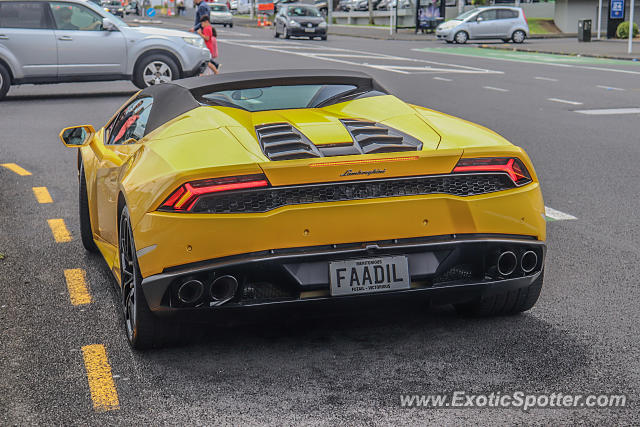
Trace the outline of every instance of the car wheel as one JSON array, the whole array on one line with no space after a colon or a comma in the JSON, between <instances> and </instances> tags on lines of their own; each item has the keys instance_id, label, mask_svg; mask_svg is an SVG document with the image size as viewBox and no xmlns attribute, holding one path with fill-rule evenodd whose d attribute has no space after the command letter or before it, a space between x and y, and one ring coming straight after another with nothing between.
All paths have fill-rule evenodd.
<instances>
[{"instance_id":1,"label":"car wheel","mask_svg":"<svg viewBox=\"0 0 640 427\"><path fill-rule=\"evenodd\" d=\"M122 287L122 299L126 333L129 343L134 349L141 350L173 344L179 337L179 323L157 318L151 311L148 306L141 287L142 277L140 273L128 209L125 205L121 213L119 224L119 246L120 268Z\"/></svg>"},{"instance_id":2,"label":"car wheel","mask_svg":"<svg viewBox=\"0 0 640 427\"><path fill-rule=\"evenodd\" d=\"M277 27L273 26L275 27L275 31L274 36L275 38L279 38L280 35L277 30Z\"/></svg>"},{"instance_id":3,"label":"car wheel","mask_svg":"<svg viewBox=\"0 0 640 427\"><path fill-rule=\"evenodd\" d=\"M460 31L456 33L454 37L455 42L459 44L464 44L467 42L468 38L468 34L464 31Z\"/></svg>"},{"instance_id":4,"label":"car wheel","mask_svg":"<svg viewBox=\"0 0 640 427\"><path fill-rule=\"evenodd\" d=\"M513 33L511 38L514 43L523 43L526 38L526 34L521 30L517 30Z\"/></svg>"},{"instance_id":5,"label":"car wheel","mask_svg":"<svg viewBox=\"0 0 640 427\"><path fill-rule=\"evenodd\" d=\"M9 90L10 86L10 75L7 69L1 64L0 65L0 100L5 97L5 96Z\"/></svg>"},{"instance_id":6,"label":"car wheel","mask_svg":"<svg viewBox=\"0 0 640 427\"><path fill-rule=\"evenodd\" d=\"M79 217L81 240L84 247L88 252L95 253L99 252L94 240L93 239L89 205L87 191L87 187L85 173L82 165L79 172Z\"/></svg>"},{"instance_id":7,"label":"car wheel","mask_svg":"<svg viewBox=\"0 0 640 427\"><path fill-rule=\"evenodd\" d=\"M229 24L229 27L232 28L233 28L233 23Z\"/></svg>"},{"instance_id":8,"label":"car wheel","mask_svg":"<svg viewBox=\"0 0 640 427\"><path fill-rule=\"evenodd\" d=\"M287 27L285 26L283 31L284 33L285 40L286 39L290 39L290 35Z\"/></svg>"},{"instance_id":9,"label":"car wheel","mask_svg":"<svg viewBox=\"0 0 640 427\"><path fill-rule=\"evenodd\" d=\"M481 316L487 316L510 315L517 314L531 309L537 301L541 292L543 281L544 272L543 270L537 280L527 287L502 292L468 303L455 305L457 312L464 315Z\"/></svg>"},{"instance_id":10,"label":"car wheel","mask_svg":"<svg viewBox=\"0 0 640 427\"><path fill-rule=\"evenodd\" d=\"M142 89L153 85L170 82L173 80L180 78L179 70L177 65L173 59L167 55L163 54L151 54L140 60L134 72L133 83L138 87Z\"/></svg>"},{"instance_id":11,"label":"car wheel","mask_svg":"<svg viewBox=\"0 0 640 427\"><path fill-rule=\"evenodd\" d=\"M320 39L326 41L328 38L328 36L321 36Z\"/></svg>"}]
</instances>

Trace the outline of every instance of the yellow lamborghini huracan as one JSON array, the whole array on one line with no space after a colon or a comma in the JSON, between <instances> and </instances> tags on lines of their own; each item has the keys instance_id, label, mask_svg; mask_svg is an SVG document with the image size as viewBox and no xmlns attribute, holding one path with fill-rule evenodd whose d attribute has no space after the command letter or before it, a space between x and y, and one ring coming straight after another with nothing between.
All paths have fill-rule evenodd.
<instances>
[{"instance_id":1,"label":"yellow lamborghini huracan","mask_svg":"<svg viewBox=\"0 0 640 427\"><path fill-rule=\"evenodd\" d=\"M545 248L544 208L538 178L526 153L488 129L445 114L406 103L390 94L368 75L351 71L290 70L240 73L181 80L144 89L129 99L99 132L89 125L66 128L59 135L67 147L78 147L79 205L82 242L88 251L100 251L120 286L127 336L135 349L160 345L170 338L181 319L263 305L360 303L375 298L426 297L436 303L453 303L459 311L482 316L523 312L534 306L542 288Z\"/></svg>"}]
</instances>

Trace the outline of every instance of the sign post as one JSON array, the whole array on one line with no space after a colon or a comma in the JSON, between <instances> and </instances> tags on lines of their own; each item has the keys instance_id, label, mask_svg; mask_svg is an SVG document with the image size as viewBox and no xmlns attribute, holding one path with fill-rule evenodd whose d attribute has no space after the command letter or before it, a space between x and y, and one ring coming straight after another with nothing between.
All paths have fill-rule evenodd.
<instances>
[{"instance_id":1,"label":"sign post","mask_svg":"<svg viewBox=\"0 0 640 427\"><path fill-rule=\"evenodd\" d=\"M633 26L634 24L634 12L635 0L631 0L630 7L629 33L628 48L628 53L631 54L632 52Z\"/></svg>"},{"instance_id":2,"label":"sign post","mask_svg":"<svg viewBox=\"0 0 640 427\"><path fill-rule=\"evenodd\" d=\"M624 22L625 14L625 0L609 0L609 13L607 25L607 38L615 38L617 28L620 23Z\"/></svg>"},{"instance_id":3,"label":"sign post","mask_svg":"<svg viewBox=\"0 0 640 427\"><path fill-rule=\"evenodd\" d=\"M597 39L600 40L601 38L601 28L602 8L602 0L599 0L598 11L598 15L597 20L598 18L597 29Z\"/></svg>"}]
</instances>

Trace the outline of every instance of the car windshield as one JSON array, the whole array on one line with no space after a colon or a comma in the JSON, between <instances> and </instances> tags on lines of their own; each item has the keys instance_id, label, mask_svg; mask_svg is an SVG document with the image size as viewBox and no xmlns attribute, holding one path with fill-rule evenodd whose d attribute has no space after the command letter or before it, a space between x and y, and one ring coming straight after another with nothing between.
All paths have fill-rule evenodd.
<instances>
[{"instance_id":1,"label":"car windshield","mask_svg":"<svg viewBox=\"0 0 640 427\"><path fill-rule=\"evenodd\" d=\"M113 0L109 1L103 2L103 5L108 6L114 6L121 7L122 5L123 4L119 1L115 0Z\"/></svg>"},{"instance_id":2,"label":"car windshield","mask_svg":"<svg viewBox=\"0 0 640 427\"><path fill-rule=\"evenodd\" d=\"M113 23L119 27L129 27L124 21L112 14L107 11L103 8L92 2L88 2L84 4L104 18L107 18Z\"/></svg>"},{"instance_id":3,"label":"car windshield","mask_svg":"<svg viewBox=\"0 0 640 427\"><path fill-rule=\"evenodd\" d=\"M228 10L227 6L225 5L224 5L215 4L210 7L211 11L216 12L227 12Z\"/></svg>"},{"instance_id":4,"label":"car windshield","mask_svg":"<svg viewBox=\"0 0 640 427\"><path fill-rule=\"evenodd\" d=\"M208 104L236 107L252 112L269 110L311 108L317 107L328 101L353 92L358 88L354 85L327 84L329 85L306 85L272 86L256 88L218 91L212 92L201 95L201 101Z\"/></svg>"},{"instance_id":5,"label":"car windshield","mask_svg":"<svg viewBox=\"0 0 640 427\"><path fill-rule=\"evenodd\" d=\"M458 20L461 21L471 16L477 12L478 12L478 9L472 9L470 10L465 12L454 18L454 20Z\"/></svg>"},{"instance_id":6,"label":"car windshield","mask_svg":"<svg viewBox=\"0 0 640 427\"><path fill-rule=\"evenodd\" d=\"M319 12L315 7L305 6L290 6L287 10L287 15L297 17L297 16L302 17L317 17L321 16Z\"/></svg>"}]
</instances>

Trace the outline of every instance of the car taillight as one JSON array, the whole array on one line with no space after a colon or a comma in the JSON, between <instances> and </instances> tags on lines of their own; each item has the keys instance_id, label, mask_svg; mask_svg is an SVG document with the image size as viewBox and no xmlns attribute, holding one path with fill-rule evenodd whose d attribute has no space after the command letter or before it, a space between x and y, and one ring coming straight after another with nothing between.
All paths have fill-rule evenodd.
<instances>
[{"instance_id":1,"label":"car taillight","mask_svg":"<svg viewBox=\"0 0 640 427\"><path fill-rule=\"evenodd\" d=\"M531 182L531 176L522 161L517 158L464 158L459 160L453 171L454 173L483 172L506 172L516 185L520 186Z\"/></svg>"},{"instance_id":2,"label":"car taillight","mask_svg":"<svg viewBox=\"0 0 640 427\"><path fill-rule=\"evenodd\" d=\"M264 187L268 187L269 183L266 177L262 174L256 174L252 175L234 176L229 177L215 178L193 181L184 184L177 188L162 204L158 210L180 212L189 212L197 202L200 197L215 193Z\"/></svg>"}]
</instances>

